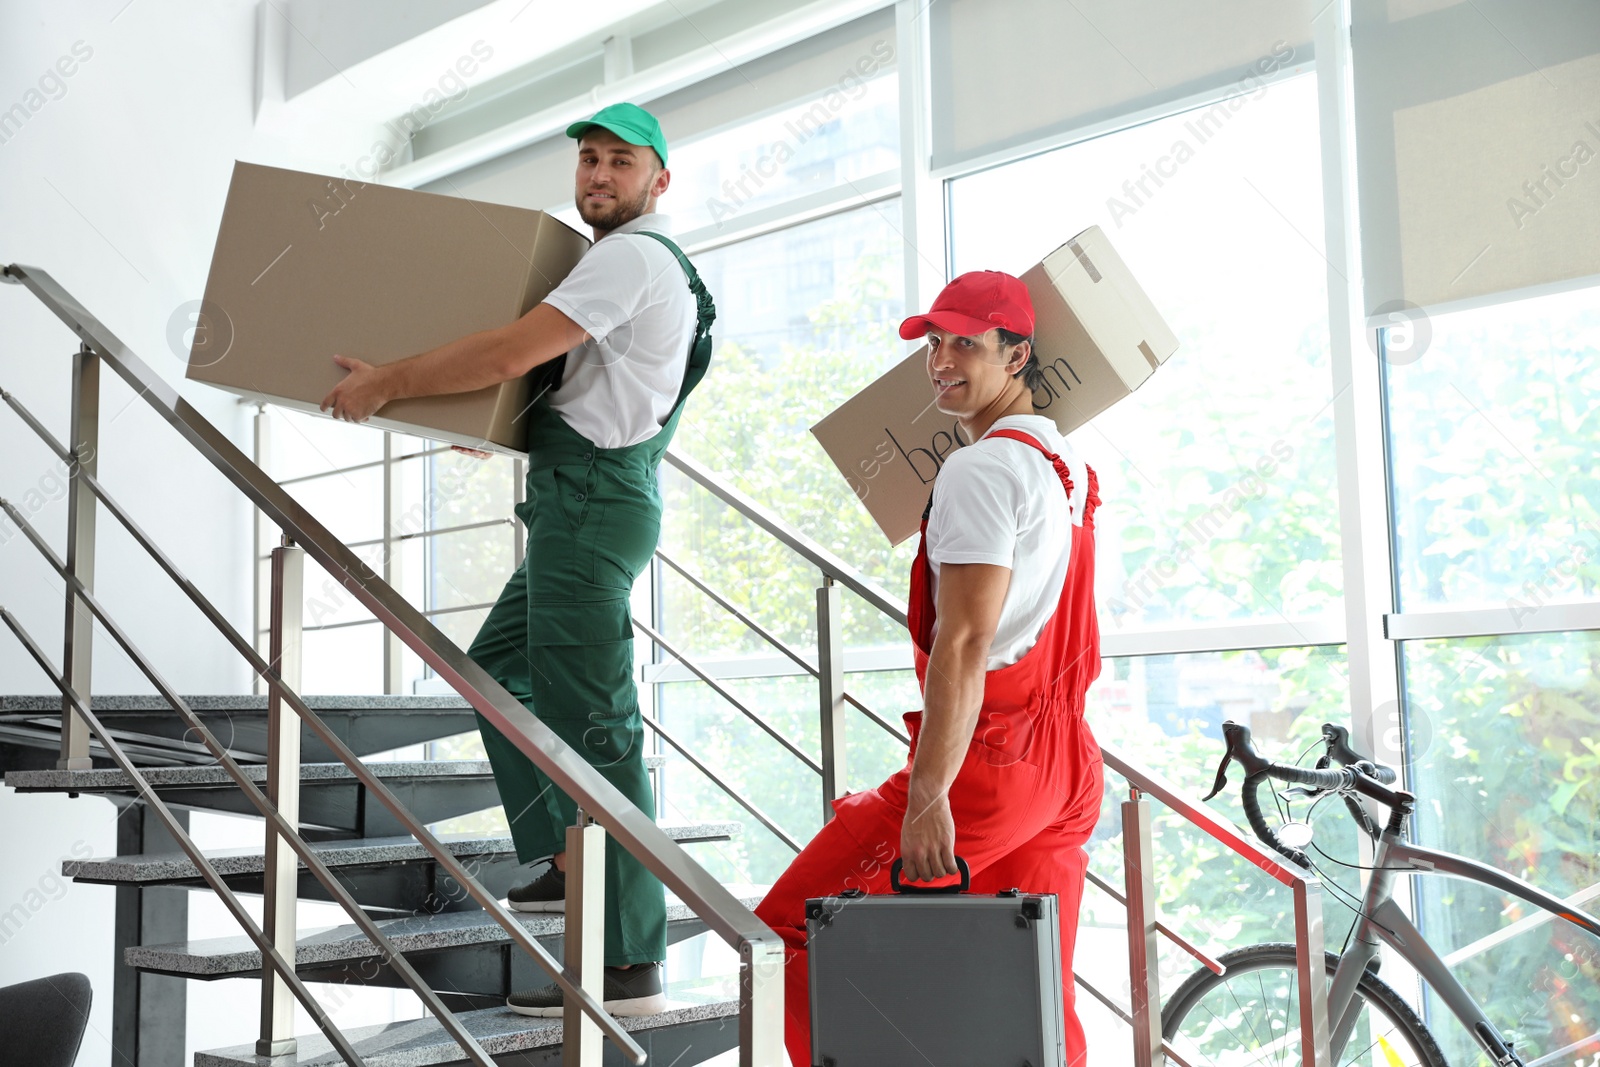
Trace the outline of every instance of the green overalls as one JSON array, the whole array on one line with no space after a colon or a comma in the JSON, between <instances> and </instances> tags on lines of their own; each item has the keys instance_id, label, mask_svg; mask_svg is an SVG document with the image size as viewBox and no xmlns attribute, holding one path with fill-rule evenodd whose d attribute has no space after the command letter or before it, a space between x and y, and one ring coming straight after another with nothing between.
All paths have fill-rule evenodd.
<instances>
[{"instance_id":1,"label":"green overalls","mask_svg":"<svg viewBox=\"0 0 1600 1067\"><path fill-rule=\"evenodd\" d=\"M541 395L529 419L527 497L514 511L528 529L527 551L470 647L469 655L579 753L639 808L655 817L654 795L643 763L644 736L635 680L629 593L658 545L662 512L657 470L678 424L686 397L705 375L710 360L715 306L691 263L670 239L649 231L635 231L660 241L675 255L697 300L697 325L683 382L672 412L659 432L646 441L619 448L599 448L570 427ZM520 862L527 863L565 850L565 829L576 821L576 805L480 714L479 722ZM665 905L663 885L638 861L608 837L606 853L605 966L653 962L665 959Z\"/></svg>"}]
</instances>

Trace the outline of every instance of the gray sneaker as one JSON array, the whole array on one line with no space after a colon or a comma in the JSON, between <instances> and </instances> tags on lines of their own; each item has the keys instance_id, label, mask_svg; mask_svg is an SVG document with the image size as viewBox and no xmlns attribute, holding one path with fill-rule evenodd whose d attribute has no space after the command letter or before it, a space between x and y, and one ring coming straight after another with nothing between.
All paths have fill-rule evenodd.
<instances>
[{"instance_id":1,"label":"gray sneaker","mask_svg":"<svg viewBox=\"0 0 1600 1067\"><path fill-rule=\"evenodd\" d=\"M565 874L551 866L541 876L526 884L511 888L507 895L507 904L511 911L545 913L552 912L565 912Z\"/></svg>"},{"instance_id":2,"label":"gray sneaker","mask_svg":"<svg viewBox=\"0 0 1600 1067\"><path fill-rule=\"evenodd\" d=\"M633 1017L659 1014L667 1010L667 1001L662 990L660 963L636 964L630 968L604 967L603 1006L607 1012L620 1017ZM553 983L532 991L513 994L507 1001L507 1006L521 1015L543 1018L559 1018L563 1015L564 995L559 986Z\"/></svg>"}]
</instances>

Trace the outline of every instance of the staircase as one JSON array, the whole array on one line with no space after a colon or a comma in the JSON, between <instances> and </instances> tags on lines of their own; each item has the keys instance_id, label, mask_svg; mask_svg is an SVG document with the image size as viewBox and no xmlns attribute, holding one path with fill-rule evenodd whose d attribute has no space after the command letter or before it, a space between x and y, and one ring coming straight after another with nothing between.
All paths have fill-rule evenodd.
<instances>
[{"instance_id":1,"label":"staircase","mask_svg":"<svg viewBox=\"0 0 1600 1067\"><path fill-rule=\"evenodd\" d=\"M165 1067L182 1062L184 982L261 978L259 1041L195 1055L196 1067L475 1064L657 1064L687 1067L737 1047L740 1067L781 1067L784 946L753 914L754 892L720 884L685 850L738 837L740 823L657 826L512 697L148 367L43 270L13 264L0 271L0 282L23 285L77 335L70 433L65 446L15 397L0 390L0 399L71 472L66 554L60 555L15 507L0 499L2 511L64 581L68 623L59 667L4 606L0 620L60 691L52 696L0 696L0 765L5 785L22 791L102 795L121 807L117 856L65 860L64 876L116 889L115 1043L135 1067ZM97 450L99 370L110 368L284 535L275 552L269 655L236 629L98 483L93 458ZM1127 1007L1075 974L1073 980L1132 1029L1135 1067L1162 1067L1157 935L1218 972L1221 966L1157 919L1151 799L1292 891L1301 988L1313 991L1323 955L1319 881L1264 849L1189 796L1107 748L1105 766L1129 787L1121 807L1123 889L1092 875L1091 884L1128 909ZM668 451L667 462L818 571L816 649L792 649L675 560L656 557L817 681L821 758L814 758L641 621L638 632L820 776L822 809L844 792L846 723L868 723L905 744L904 732L844 690L842 593L904 625L906 608L842 560L686 457ZM716 995L675 993L668 973L669 1011L646 1018L615 1019L599 1004L604 863L598 862L610 834L668 887L669 943L715 935L739 953L738 981ZM518 915L498 902L512 884L539 873L519 867L507 837L437 837L430 826L499 805L487 761L373 758L473 730L481 714L577 803L584 817L568 833L567 915ZM96 512L116 520L266 684L271 697L178 695L92 594ZM299 583L305 557L315 561L460 696L304 697L298 693ZM424 1002L427 1018L341 1032L304 983L408 987ZM658 721L645 723L672 755L646 757L656 784L667 759L715 785L792 850L801 844ZM89 657L97 627L122 649L156 689L157 697L90 695ZM186 829L193 810L257 818L263 846L202 853ZM186 940L188 891L213 892L246 936ZM502 1006L509 992L555 979L567 993L565 1019L527 1019ZM1314 990L1300 1031L1306 1064L1327 1065L1326 995ZM344 909L349 924L300 930L296 901L331 901ZM293 1035L291 996L315 1021L317 1034ZM262 921L237 900L240 893L263 896Z\"/></svg>"},{"instance_id":2,"label":"staircase","mask_svg":"<svg viewBox=\"0 0 1600 1067\"><path fill-rule=\"evenodd\" d=\"M326 761L331 753L308 728L302 735L303 751L319 761L301 764L300 831L390 940L493 1054L518 1053L517 1063L558 1063L563 1024L520 1016L501 1006L511 992L544 984L549 979L414 838L397 830L344 764ZM141 767L145 781L175 810L255 814L231 780L204 749L185 740L181 722L160 698L100 696L90 706ZM139 805L139 788L99 746L90 746L95 768L56 770L62 728L60 697L0 696L0 765L5 785L20 791L100 795L120 805ZM364 757L477 729L472 707L458 697L306 697L351 749ZM372 761L368 765L429 823L475 813L499 805L487 760ZM121 962L133 973L199 981L261 977L265 965L259 946L244 936L145 944L126 930ZM738 1030L737 999L676 1004L663 1015L626 1021L647 1052L687 1067L735 1047ZM344 925L296 932L295 969L304 982L400 987L405 984L382 964L383 952L358 927ZM128 897L153 888L209 889L197 865L182 851L157 851L65 861L61 873L77 882L118 887ZM185 700L225 743L253 781L266 780L266 696L197 696ZM368 1065L460 1063L460 1048L437 1024L422 1019L350 1034ZM518 864L510 837L457 836L442 841L496 897L539 872ZM207 852L206 857L232 891L261 895L266 871L265 847ZM253 1045L205 1053L197 1062L217 1065L342 1063L327 1041L300 1040L296 1061L257 1059ZM661 826L680 845L729 841L743 831L737 822ZM563 955L564 916L558 914L520 915L522 927L557 959ZM668 945L708 933L707 924L679 901L668 902ZM326 888L300 863L295 892L300 900L330 901ZM645 765L655 779L667 757L649 754ZM752 909L760 898L749 894L740 901Z\"/></svg>"}]
</instances>

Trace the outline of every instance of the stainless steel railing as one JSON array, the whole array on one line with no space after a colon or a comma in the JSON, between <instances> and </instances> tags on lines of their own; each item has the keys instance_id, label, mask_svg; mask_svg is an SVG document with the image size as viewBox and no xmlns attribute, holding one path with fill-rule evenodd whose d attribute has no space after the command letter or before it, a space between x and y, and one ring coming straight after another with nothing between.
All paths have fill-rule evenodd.
<instances>
[{"instance_id":1,"label":"stainless steel railing","mask_svg":"<svg viewBox=\"0 0 1600 1067\"><path fill-rule=\"evenodd\" d=\"M88 651L94 620L107 629L267 818L269 843L276 836L300 857L377 946L386 962L416 991L473 1062L485 1067L492 1061L326 869L273 802L251 783L215 738L105 612L92 593L95 504L114 516L271 688L426 849L563 989L568 1002L565 1041L569 1062L600 1063L596 1030L618 1045L630 1062L643 1063L643 1049L598 1003L601 969L598 951L599 833L610 832L718 935L740 951L740 1060L750 1067L775 1067L782 1062L782 943L769 929L612 786L371 570L43 270L14 264L0 272L0 279L25 286L78 336L82 344L74 357L71 447L63 446L12 396L3 399L71 470L67 557L58 558L17 509L6 511L67 582L65 661L60 673L8 611L3 620L63 692L63 763L87 767L88 737L93 733L138 788L263 954L271 973L302 1003L348 1064L363 1062L295 975L292 959L293 931L273 937L256 925L88 705ZM283 532L286 541L305 551L507 737L579 805L586 818L568 834L577 862L568 879L578 936L568 936L568 966L555 961L301 699L273 663L268 662L108 495L95 476L93 457L97 449L99 368L104 362ZM257 1049L282 1052L270 1031ZM298 777L270 767L268 777L283 783Z\"/></svg>"},{"instance_id":2,"label":"stainless steel railing","mask_svg":"<svg viewBox=\"0 0 1600 1067\"><path fill-rule=\"evenodd\" d=\"M1330 1063L1320 881L1314 874L1285 861L1165 779L1127 760L1114 746L1101 745L1106 766L1125 779L1131 794L1121 807L1124 885L1121 891L1092 873L1089 880L1127 909L1130 1003L1125 1007L1078 975L1073 979L1133 1030L1134 1067L1160 1067L1165 1057L1190 1067L1162 1038L1160 1024L1161 997L1156 963L1158 935L1220 975L1224 967L1156 917L1155 856L1149 798L1159 801L1185 821L1292 891L1300 998L1302 1047L1306 1067L1327 1067ZM903 742L906 735L834 683L831 693L827 679L842 679L842 653L835 630L829 641L822 589L847 589L902 627L906 622L906 605L702 464L670 449L666 459L677 469L820 571L817 655L815 660L783 641L680 562L658 550L656 558L751 631L818 679L824 741L821 763L825 779L842 783L842 729L830 746L827 726L838 696ZM715 689L720 689L707 673L678 654L652 629L639 625L641 631ZM745 802L730 785L713 775L712 780L737 800Z\"/></svg>"}]
</instances>

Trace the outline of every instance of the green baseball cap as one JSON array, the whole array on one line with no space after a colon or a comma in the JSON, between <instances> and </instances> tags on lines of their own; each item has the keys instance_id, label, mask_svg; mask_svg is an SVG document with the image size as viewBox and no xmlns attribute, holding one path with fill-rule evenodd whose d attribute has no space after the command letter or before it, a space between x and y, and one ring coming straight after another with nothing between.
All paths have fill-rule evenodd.
<instances>
[{"instance_id":1,"label":"green baseball cap","mask_svg":"<svg viewBox=\"0 0 1600 1067\"><path fill-rule=\"evenodd\" d=\"M630 144L652 147L665 167L667 160L667 146L658 121L650 112L632 103L618 103L606 107L597 112L589 119L576 122L567 127L566 134L573 139L581 138L587 131L596 126L606 129Z\"/></svg>"}]
</instances>

